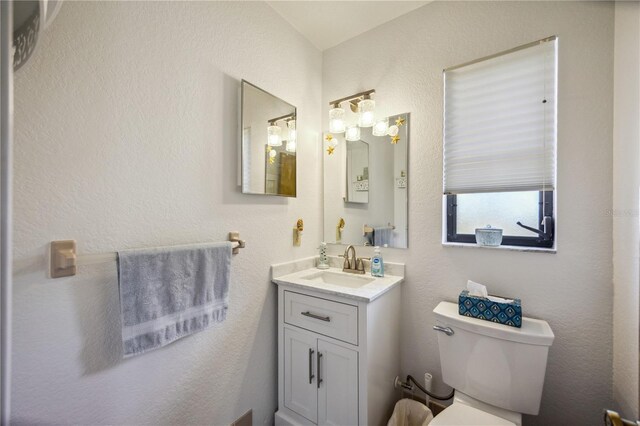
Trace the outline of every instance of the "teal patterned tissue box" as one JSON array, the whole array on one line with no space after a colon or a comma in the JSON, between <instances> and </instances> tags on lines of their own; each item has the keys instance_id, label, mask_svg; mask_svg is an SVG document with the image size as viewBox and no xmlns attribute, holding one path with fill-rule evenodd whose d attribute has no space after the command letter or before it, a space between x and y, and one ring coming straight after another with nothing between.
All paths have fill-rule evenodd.
<instances>
[{"instance_id":1,"label":"teal patterned tissue box","mask_svg":"<svg viewBox=\"0 0 640 426\"><path fill-rule=\"evenodd\" d=\"M522 311L520 299L514 299L512 303L498 303L482 297L470 296L468 290L463 290L459 296L459 314L466 316L520 328L522 325Z\"/></svg>"}]
</instances>

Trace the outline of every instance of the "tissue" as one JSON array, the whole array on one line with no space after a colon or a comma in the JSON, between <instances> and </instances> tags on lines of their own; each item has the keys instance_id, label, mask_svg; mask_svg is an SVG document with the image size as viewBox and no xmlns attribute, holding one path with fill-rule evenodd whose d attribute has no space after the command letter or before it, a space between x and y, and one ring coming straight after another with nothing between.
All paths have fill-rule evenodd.
<instances>
[{"instance_id":1,"label":"tissue","mask_svg":"<svg viewBox=\"0 0 640 426\"><path fill-rule=\"evenodd\" d=\"M474 282L470 280L468 280L467 285L467 289L469 293L470 296L488 298L488 292L486 286L483 285L479 283Z\"/></svg>"},{"instance_id":2,"label":"tissue","mask_svg":"<svg viewBox=\"0 0 640 426\"><path fill-rule=\"evenodd\" d=\"M500 303L509 304L514 302L514 299L508 299L495 296L488 295L487 298L488 299L491 301L496 303Z\"/></svg>"},{"instance_id":3,"label":"tissue","mask_svg":"<svg viewBox=\"0 0 640 426\"><path fill-rule=\"evenodd\" d=\"M485 285L468 280L467 285L467 289L470 296L480 297L485 298L493 302L498 303L512 303L515 301L512 299L507 299L495 296L489 296L487 288Z\"/></svg>"}]
</instances>

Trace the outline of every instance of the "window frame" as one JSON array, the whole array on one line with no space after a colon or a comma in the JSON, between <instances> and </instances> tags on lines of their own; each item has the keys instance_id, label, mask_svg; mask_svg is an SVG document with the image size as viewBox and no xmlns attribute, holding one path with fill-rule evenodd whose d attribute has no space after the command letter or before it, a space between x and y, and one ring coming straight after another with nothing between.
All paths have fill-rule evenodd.
<instances>
[{"instance_id":1,"label":"window frame","mask_svg":"<svg viewBox=\"0 0 640 426\"><path fill-rule=\"evenodd\" d=\"M458 234L456 230L457 226L457 195L453 194L446 194L446 242L476 244L476 239L474 234ZM501 246L535 247L538 248L553 248L555 241L555 229L550 239L545 241L542 237L533 235L533 231L531 237L517 236L510 236L504 235ZM542 221L545 216L550 216L555 222L554 211L554 191L539 191L538 212L538 224L537 229L543 232Z\"/></svg>"}]
</instances>

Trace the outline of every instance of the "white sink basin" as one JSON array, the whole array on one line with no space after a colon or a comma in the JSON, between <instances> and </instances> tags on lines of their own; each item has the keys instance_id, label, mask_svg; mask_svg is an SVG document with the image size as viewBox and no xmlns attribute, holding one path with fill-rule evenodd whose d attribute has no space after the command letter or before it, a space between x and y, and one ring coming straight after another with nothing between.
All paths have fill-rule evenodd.
<instances>
[{"instance_id":1,"label":"white sink basin","mask_svg":"<svg viewBox=\"0 0 640 426\"><path fill-rule=\"evenodd\" d=\"M341 273L329 271L318 271L305 276L300 277L301 279L311 281L351 288L360 288L376 280L375 278L359 275L345 273Z\"/></svg>"}]
</instances>

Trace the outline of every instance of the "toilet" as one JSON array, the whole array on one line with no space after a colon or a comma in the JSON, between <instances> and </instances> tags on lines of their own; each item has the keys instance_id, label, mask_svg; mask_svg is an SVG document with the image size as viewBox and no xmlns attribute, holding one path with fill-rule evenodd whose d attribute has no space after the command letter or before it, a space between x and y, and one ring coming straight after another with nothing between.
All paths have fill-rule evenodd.
<instances>
[{"instance_id":1,"label":"toilet","mask_svg":"<svg viewBox=\"0 0 640 426\"><path fill-rule=\"evenodd\" d=\"M548 351L554 339L554 335L547 321L523 317L521 329L474 318L458 315L458 304L442 301L434 310L437 331L443 381L455 389L453 404L442 411L429 424L435 426L471 426L522 425L522 414L537 415L539 411L546 368Z\"/></svg>"}]
</instances>

